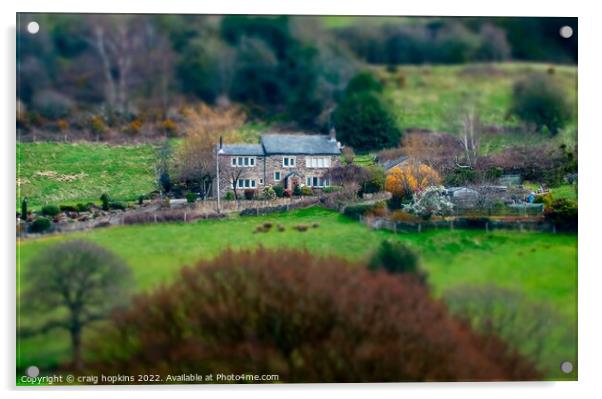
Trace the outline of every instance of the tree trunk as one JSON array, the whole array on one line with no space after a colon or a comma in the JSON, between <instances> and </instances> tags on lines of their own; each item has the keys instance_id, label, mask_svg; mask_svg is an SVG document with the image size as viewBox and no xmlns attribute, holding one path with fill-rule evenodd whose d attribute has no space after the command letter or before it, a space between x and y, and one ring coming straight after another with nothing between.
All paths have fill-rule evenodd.
<instances>
[{"instance_id":1,"label":"tree trunk","mask_svg":"<svg viewBox=\"0 0 602 399\"><path fill-rule=\"evenodd\" d=\"M70 331L72 347L73 357L73 364L74 370L78 371L82 369L81 343L81 326L77 325L71 328Z\"/></svg>"}]
</instances>

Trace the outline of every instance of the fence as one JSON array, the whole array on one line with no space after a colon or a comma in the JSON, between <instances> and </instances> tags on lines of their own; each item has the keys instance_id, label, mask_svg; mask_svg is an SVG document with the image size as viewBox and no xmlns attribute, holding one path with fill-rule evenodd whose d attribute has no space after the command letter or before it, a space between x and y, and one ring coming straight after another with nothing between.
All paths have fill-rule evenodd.
<instances>
[{"instance_id":1,"label":"fence","mask_svg":"<svg viewBox=\"0 0 602 399\"><path fill-rule=\"evenodd\" d=\"M531 216L541 216L544 212L544 204L539 203L537 204L518 204L488 207L454 207L453 216L460 217L475 217L504 216L520 216L524 217Z\"/></svg>"},{"instance_id":2,"label":"fence","mask_svg":"<svg viewBox=\"0 0 602 399\"><path fill-rule=\"evenodd\" d=\"M370 217L365 217L361 216L360 221L371 228L387 230L397 233L418 233L430 230L439 230L443 229L447 230L462 229L478 229L487 231L500 230L534 231L543 232L556 232L556 228L554 223L543 220L500 221L492 220L485 218L456 218L449 220L445 220L414 222L397 222L386 218Z\"/></svg>"}]
</instances>

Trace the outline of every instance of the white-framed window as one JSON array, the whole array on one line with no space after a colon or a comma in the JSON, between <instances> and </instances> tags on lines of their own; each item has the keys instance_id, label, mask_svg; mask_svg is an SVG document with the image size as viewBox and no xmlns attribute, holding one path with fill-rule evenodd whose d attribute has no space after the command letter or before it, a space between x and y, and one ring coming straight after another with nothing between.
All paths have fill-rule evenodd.
<instances>
[{"instance_id":1,"label":"white-framed window","mask_svg":"<svg viewBox=\"0 0 602 399\"><path fill-rule=\"evenodd\" d=\"M296 161L296 157L286 156L284 157L283 158L283 167L295 167Z\"/></svg>"},{"instance_id":2,"label":"white-framed window","mask_svg":"<svg viewBox=\"0 0 602 399\"><path fill-rule=\"evenodd\" d=\"M259 183L261 186L264 182L263 183L263 178L261 178L259 179Z\"/></svg>"},{"instance_id":3,"label":"white-framed window","mask_svg":"<svg viewBox=\"0 0 602 399\"><path fill-rule=\"evenodd\" d=\"M307 177L306 178L306 185L310 187L314 187L321 188L329 186L329 182L327 178L320 177L316 176L309 176Z\"/></svg>"},{"instance_id":4,"label":"white-framed window","mask_svg":"<svg viewBox=\"0 0 602 399\"><path fill-rule=\"evenodd\" d=\"M330 157L308 157L310 156L306 157L306 167L311 168L327 168L331 166L331 161Z\"/></svg>"},{"instance_id":5,"label":"white-framed window","mask_svg":"<svg viewBox=\"0 0 602 399\"><path fill-rule=\"evenodd\" d=\"M252 179L238 179L236 185L236 187L240 189L249 188L256 188L256 180ZM232 183L232 188L234 188L234 183Z\"/></svg>"},{"instance_id":6,"label":"white-framed window","mask_svg":"<svg viewBox=\"0 0 602 399\"><path fill-rule=\"evenodd\" d=\"M232 157L231 160L231 166L234 167L254 167L256 164L256 157L240 156L236 157Z\"/></svg>"},{"instance_id":7,"label":"white-framed window","mask_svg":"<svg viewBox=\"0 0 602 399\"><path fill-rule=\"evenodd\" d=\"M274 174L274 181L280 181L281 179L281 172L279 171L275 171Z\"/></svg>"}]
</instances>

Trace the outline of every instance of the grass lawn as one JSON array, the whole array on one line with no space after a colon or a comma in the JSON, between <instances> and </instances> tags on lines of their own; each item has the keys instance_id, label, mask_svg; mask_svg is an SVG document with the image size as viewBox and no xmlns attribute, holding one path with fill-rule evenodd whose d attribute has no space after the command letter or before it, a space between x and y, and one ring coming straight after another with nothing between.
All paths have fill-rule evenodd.
<instances>
[{"instance_id":1,"label":"grass lawn","mask_svg":"<svg viewBox=\"0 0 602 399\"><path fill-rule=\"evenodd\" d=\"M244 248L259 246L305 248L316 254L336 254L356 261L366 257L383 239L390 238L406 241L422 254L423 266L428 272L435 295L439 296L448 288L469 283L488 283L522 290L534 300L547 302L569 321L567 325L557 326L560 332L566 329L573 332L576 326L577 236L560 234L443 230L412 234L395 234L384 231L374 231L337 213L317 208L312 208L264 217L239 217L224 221L201 221L190 224L172 224L121 226L62 236L52 236L18 243L19 276L32 258L54 242L82 237L110 249L126 260L131 267L135 278L135 291L145 290L171 280L183 265L193 264L197 259L212 257L227 247ZM67 336L60 331L23 341L18 349L18 365L25 368L32 363L42 367L52 367L69 356ZM569 344L552 337L546 344L546 358L555 370L562 360L576 358L576 344L573 340ZM253 234L254 227L266 221L287 226L286 232L271 231L267 233ZM321 226L303 233L290 229L297 224L309 224L317 221ZM31 321L23 313L18 320L24 325ZM20 281L19 292L28 286L26 281Z\"/></svg>"}]
</instances>

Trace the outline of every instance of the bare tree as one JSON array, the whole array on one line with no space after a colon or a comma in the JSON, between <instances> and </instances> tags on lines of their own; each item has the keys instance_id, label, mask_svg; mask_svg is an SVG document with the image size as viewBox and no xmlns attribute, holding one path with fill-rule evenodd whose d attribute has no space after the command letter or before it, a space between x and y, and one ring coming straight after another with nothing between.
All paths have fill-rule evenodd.
<instances>
[{"instance_id":1,"label":"bare tree","mask_svg":"<svg viewBox=\"0 0 602 399\"><path fill-rule=\"evenodd\" d=\"M108 105L121 113L127 112L129 103L129 90L132 68L134 64L134 58L141 47L142 31L136 24L136 17L121 15L108 17L95 15L91 17L92 36L88 41L96 50L100 59L105 80L105 93Z\"/></svg>"},{"instance_id":2,"label":"bare tree","mask_svg":"<svg viewBox=\"0 0 602 399\"><path fill-rule=\"evenodd\" d=\"M464 151L464 160L465 164L463 165L457 164L461 167L474 167L476 164L480 148L480 140L482 125L479 117L474 107L470 106L461 114L461 126L462 128L460 136Z\"/></svg>"},{"instance_id":3,"label":"bare tree","mask_svg":"<svg viewBox=\"0 0 602 399\"><path fill-rule=\"evenodd\" d=\"M73 355L73 367L78 371L82 366L82 337L84 328L93 322L106 318L112 308L122 303L125 298L125 289L130 283L130 270L122 260L108 250L86 241L74 240L55 245L43 252L28 265L24 279L28 286L22 301L21 311L30 311L43 316L39 317L43 322L29 328L23 328L19 331L22 336L44 333L57 328L66 330L70 333Z\"/></svg>"}]
</instances>

